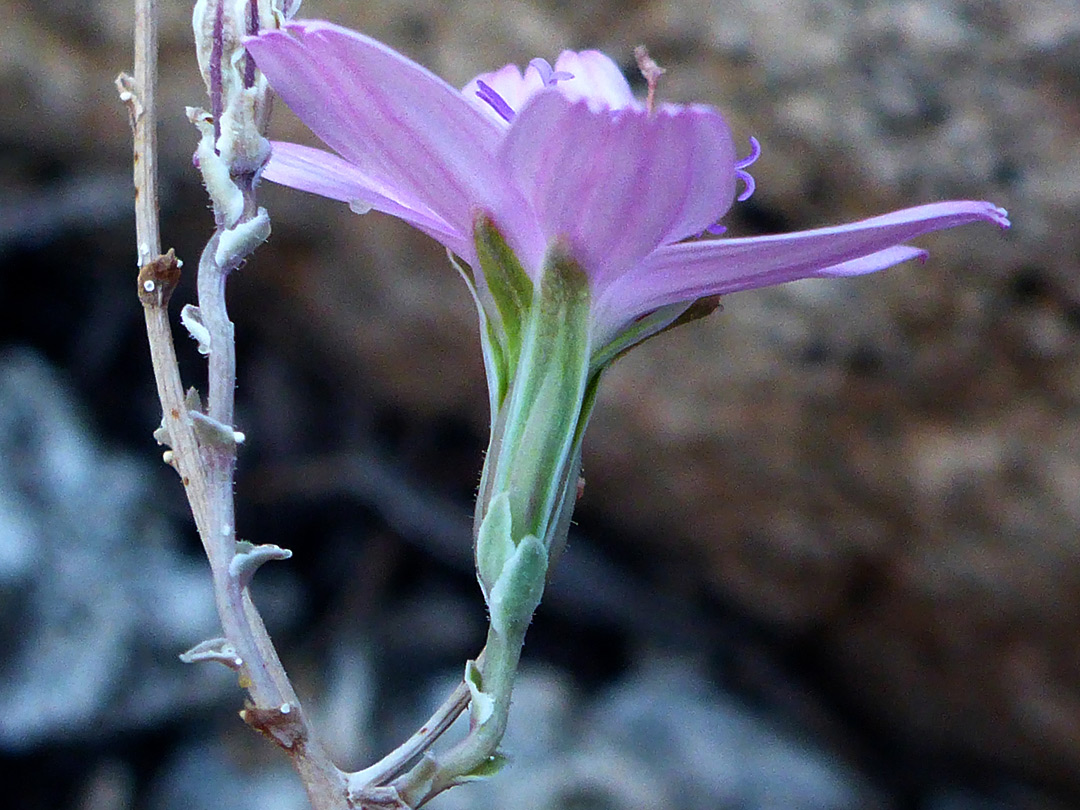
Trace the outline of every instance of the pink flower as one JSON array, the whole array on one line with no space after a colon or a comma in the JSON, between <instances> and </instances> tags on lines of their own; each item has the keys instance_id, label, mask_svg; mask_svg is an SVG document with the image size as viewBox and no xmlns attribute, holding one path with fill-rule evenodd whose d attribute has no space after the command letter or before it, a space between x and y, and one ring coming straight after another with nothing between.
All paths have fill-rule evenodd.
<instances>
[{"instance_id":1,"label":"pink flower","mask_svg":"<svg viewBox=\"0 0 1080 810\"><path fill-rule=\"evenodd\" d=\"M513 65L475 78L461 92L419 65L368 36L322 21L299 21L247 40L247 47L276 92L334 152L275 142L265 179L349 203L357 211L377 210L403 219L436 239L480 273L473 231L480 216L493 223L534 283L553 249L570 256L586 274L590 288L591 345L604 347L654 312L646 337L676 319L697 299L804 278L863 274L926 254L903 243L927 232L983 220L1008 228L1007 212L988 202L952 201L919 206L844 225L766 237L696 239L719 221L735 201L741 177L746 197L753 187L723 116L709 106L662 104L652 111L636 100L614 61L596 51L564 52L553 66L535 59L523 74Z\"/></svg>"},{"instance_id":2,"label":"pink flower","mask_svg":"<svg viewBox=\"0 0 1080 810\"><path fill-rule=\"evenodd\" d=\"M401 218L438 240L469 266L460 268L478 304L491 407L491 435L478 494L474 535L477 570L491 622L482 665L471 662L465 673L472 700L471 733L457 746L399 779L420 801L491 768L505 725L520 648L549 571L564 545L578 490L582 440L603 372L618 354L681 319L701 314L695 302L731 292L809 277L865 274L925 254L904 242L927 232L982 220L1008 227L1006 212L987 202L944 202L912 208L847 225L768 237L704 239L734 203L754 191L747 168L759 152L739 160L729 128L719 112L705 105L640 104L614 62L598 52L563 52L554 65L535 59L522 74L514 65L477 77L460 92L421 66L367 36L324 22L306 21L248 39L247 48L275 91L332 151L275 142L264 178L348 203L357 212L376 210ZM418 773L424 781L419 788L406 782Z\"/></svg>"}]
</instances>

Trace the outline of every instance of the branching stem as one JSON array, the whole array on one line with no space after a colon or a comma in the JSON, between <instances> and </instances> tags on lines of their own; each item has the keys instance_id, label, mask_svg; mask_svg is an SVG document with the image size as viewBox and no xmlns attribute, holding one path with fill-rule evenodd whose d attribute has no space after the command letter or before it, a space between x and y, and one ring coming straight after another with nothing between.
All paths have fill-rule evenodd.
<instances>
[{"instance_id":1,"label":"branching stem","mask_svg":"<svg viewBox=\"0 0 1080 810\"><path fill-rule=\"evenodd\" d=\"M143 305L152 364L163 415L161 437L171 448L165 459L179 472L212 573L216 603L225 639L236 654L240 682L252 700L240 716L287 752L307 791L313 810L353 810L370 805L361 798L401 775L445 731L469 704L469 690L462 683L419 731L402 746L371 767L349 775L338 768L318 742L252 600L246 582L229 567L237 552L233 490L237 443L233 427L236 372L234 329L226 307L226 284L229 273L244 257L230 256L226 267L219 264L217 252L227 218L215 207L216 230L200 258L197 279L199 319L208 334L208 393L205 414L193 415L194 401L186 396L179 372L167 307L178 282L182 264L171 251L161 255L156 136L157 0L135 0L135 76L121 74L115 82L130 115L134 146L134 176L139 298ZM250 175L235 178L245 200L240 225L263 213L257 207ZM221 66L210 71L219 86L211 88L216 141L221 103ZM225 440L208 441L198 432L196 422L208 420ZM258 19L252 0L252 25Z\"/></svg>"},{"instance_id":2,"label":"branching stem","mask_svg":"<svg viewBox=\"0 0 1080 810\"><path fill-rule=\"evenodd\" d=\"M171 252L161 256L156 138L157 0L135 0L135 76L121 74L116 82L122 100L128 107L133 132L137 254L139 267L138 290L144 311L152 363L163 414L164 435L171 447L171 462L181 476L196 525L212 569L217 605L226 638L241 658L240 678L255 705L244 713L245 720L286 749L303 780L315 810L344 810L350 806L345 793L345 778L316 740L246 587L228 569L235 550L233 480L236 458L236 443L209 444L198 441L179 373L167 307L182 265ZM214 252L220 233L215 233L200 261L198 286L202 319L211 336L208 417L223 425L232 426L235 379L235 351L232 326L225 304L226 272L215 264Z\"/></svg>"}]
</instances>

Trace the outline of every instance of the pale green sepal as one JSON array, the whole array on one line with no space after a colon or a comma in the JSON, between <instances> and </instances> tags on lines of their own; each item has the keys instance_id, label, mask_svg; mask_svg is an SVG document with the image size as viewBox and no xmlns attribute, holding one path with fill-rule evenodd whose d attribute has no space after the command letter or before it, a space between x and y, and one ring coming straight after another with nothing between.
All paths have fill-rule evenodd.
<instances>
[{"instance_id":1,"label":"pale green sepal","mask_svg":"<svg viewBox=\"0 0 1080 810\"><path fill-rule=\"evenodd\" d=\"M494 713L495 703L494 696L482 690L482 675L475 661L469 660L466 665L464 681L470 692L470 716L473 727L482 726Z\"/></svg>"},{"instance_id":2,"label":"pale green sepal","mask_svg":"<svg viewBox=\"0 0 1080 810\"><path fill-rule=\"evenodd\" d=\"M512 526L509 496L505 491L494 497L489 505L487 513L478 531L475 550L478 575L485 598L490 604L490 593L503 571L506 562L515 551L515 546L512 536Z\"/></svg>"},{"instance_id":3,"label":"pale green sepal","mask_svg":"<svg viewBox=\"0 0 1080 810\"><path fill-rule=\"evenodd\" d=\"M505 639L523 638L525 631L540 601L546 580L548 555L543 543L533 535L528 535L521 540L512 556L506 561L502 572L491 591L489 608L491 627Z\"/></svg>"},{"instance_id":4,"label":"pale green sepal","mask_svg":"<svg viewBox=\"0 0 1080 810\"><path fill-rule=\"evenodd\" d=\"M555 521L548 525L548 532L544 539L549 555L549 572L554 568L565 547L572 516L579 494L579 480L581 476L581 450L584 433L593 409L604 369L602 368L591 373L586 386L574 435L572 462L564 479L558 502L558 509Z\"/></svg>"},{"instance_id":5,"label":"pale green sepal","mask_svg":"<svg viewBox=\"0 0 1080 810\"><path fill-rule=\"evenodd\" d=\"M476 217L474 224L474 241L480 266L486 285L497 311L488 315L498 317L508 376L505 383L514 375L520 353L524 324L532 304L534 293L534 285L517 258L490 218L483 213ZM505 396L506 390L505 385L500 395Z\"/></svg>"},{"instance_id":6,"label":"pale green sepal","mask_svg":"<svg viewBox=\"0 0 1080 810\"><path fill-rule=\"evenodd\" d=\"M510 493L514 533L545 537L571 464L578 425L589 376L591 322L589 282L579 265L557 252L545 267L529 317L518 366L493 437L481 490L482 498L504 490Z\"/></svg>"},{"instance_id":7,"label":"pale green sepal","mask_svg":"<svg viewBox=\"0 0 1080 810\"><path fill-rule=\"evenodd\" d=\"M601 371L612 363L628 350L650 338L676 327L707 316L719 307L719 295L700 299L689 303L681 302L662 307L638 319L593 354L591 365L592 371Z\"/></svg>"},{"instance_id":8,"label":"pale green sepal","mask_svg":"<svg viewBox=\"0 0 1080 810\"><path fill-rule=\"evenodd\" d=\"M482 324L481 339L488 376L490 414L492 429L501 404L504 400L509 386L510 374L505 348L497 335L494 323L489 319L485 319ZM490 364L487 363L490 356Z\"/></svg>"},{"instance_id":9,"label":"pale green sepal","mask_svg":"<svg viewBox=\"0 0 1080 810\"><path fill-rule=\"evenodd\" d=\"M581 448L580 441L576 445L572 463L564 480L558 503L558 508L554 520L550 522L544 544L548 551L548 566L549 574L555 567L565 547L572 517L578 495L578 485L581 469Z\"/></svg>"},{"instance_id":10,"label":"pale green sepal","mask_svg":"<svg viewBox=\"0 0 1080 810\"><path fill-rule=\"evenodd\" d=\"M453 781L453 785L458 785L468 782L478 781L490 778L498 774L509 762L508 758L497 752L488 757L485 761L472 770L457 777Z\"/></svg>"},{"instance_id":11,"label":"pale green sepal","mask_svg":"<svg viewBox=\"0 0 1080 810\"><path fill-rule=\"evenodd\" d=\"M473 269L466 263L458 259L451 251L447 250L447 255L451 264L466 283L477 310L480 321L480 336L486 375L489 391L489 410L493 424L500 403L508 385L508 372L503 348L495 332L495 328L487 314L481 300Z\"/></svg>"},{"instance_id":12,"label":"pale green sepal","mask_svg":"<svg viewBox=\"0 0 1080 810\"><path fill-rule=\"evenodd\" d=\"M595 351L591 360L591 368L595 370L607 367L624 352L641 342L665 329L672 323L688 308L688 304L680 302L661 308L638 319L602 347Z\"/></svg>"},{"instance_id":13,"label":"pale green sepal","mask_svg":"<svg viewBox=\"0 0 1080 810\"><path fill-rule=\"evenodd\" d=\"M572 462L564 479L559 498L555 521L549 524L545 542L549 555L549 571L554 568L565 546L573 512L575 508L579 492L578 485L581 474L581 449L584 432L592 413L598 391L603 368L592 373L588 380L574 436Z\"/></svg>"},{"instance_id":14,"label":"pale green sepal","mask_svg":"<svg viewBox=\"0 0 1080 810\"><path fill-rule=\"evenodd\" d=\"M574 439L576 448L580 454L580 445L594 406L599 389L599 385L604 369L600 369L590 374L583 397L580 416L576 427Z\"/></svg>"},{"instance_id":15,"label":"pale green sepal","mask_svg":"<svg viewBox=\"0 0 1080 810\"><path fill-rule=\"evenodd\" d=\"M476 279L472 267L454 254L451 250L447 249L446 253L449 261L466 283L474 300L481 311L483 317L483 309L480 304L478 296Z\"/></svg>"}]
</instances>

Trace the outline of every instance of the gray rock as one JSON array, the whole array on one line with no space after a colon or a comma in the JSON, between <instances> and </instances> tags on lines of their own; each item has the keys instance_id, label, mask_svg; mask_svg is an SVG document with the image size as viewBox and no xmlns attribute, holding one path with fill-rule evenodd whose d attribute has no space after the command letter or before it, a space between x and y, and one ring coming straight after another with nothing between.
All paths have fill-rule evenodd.
<instances>
[{"instance_id":1,"label":"gray rock","mask_svg":"<svg viewBox=\"0 0 1080 810\"><path fill-rule=\"evenodd\" d=\"M175 655L213 632L217 622L206 569L180 553L174 528L163 521L154 507L154 478L147 466L102 449L89 434L72 395L41 358L25 351L0 354L0 517L0 601L4 617L0 637L5 653L0 662L0 748L22 752L51 740L90 739L122 729L140 728L219 697L230 682L225 670L181 666Z\"/></svg>"},{"instance_id":2,"label":"gray rock","mask_svg":"<svg viewBox=\"0 0 1080 810\"><path fill-rule=\"evenodd\" d=\"M224 806L237 810L308 810L310 806L300 782L282 757L269 764L263 756L258 758L257 763L245 767L237 762L230 747L219 740L202 740L185 746L164 766L150 789L151 798L148 806L153 810L216 810Z\"/></svg>"}]
</instances>

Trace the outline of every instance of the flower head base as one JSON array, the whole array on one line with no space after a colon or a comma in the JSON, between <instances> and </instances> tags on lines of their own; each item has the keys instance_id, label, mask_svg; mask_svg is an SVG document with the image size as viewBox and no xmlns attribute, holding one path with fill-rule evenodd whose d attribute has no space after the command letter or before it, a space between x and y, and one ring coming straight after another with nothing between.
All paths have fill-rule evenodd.
<instances>
[{"instance_id":1,"label":"flower head base","mask_svg":"<svg viewBox=\"0 0 1080 810\"><path fill-rule=\"evenodd\" d=\"M476 77L460 91L379 42L327 22L295 22L246 40L248 49L278 94L335 152L276 142L264 178L349 203L355 211L377 210L401 218L440 241L456 257L478 303L489 382L495 447L542 403L572 412L570 420L548 437L560 448L543 466L556 488L527 503L511 500L512 521L527 532L547 534L566 491L599 375L615 357L646 338L709 309L695 304L727 293L811 277L846 276L876 271L926 254L903 243L926 232L982 220L1008 227L1006 212L990 203L963 201L924 205L854 223L777 236L704 240L694 238L717 225L734 201L748 198L756 186L747 170L762 151L753 138L749 156L739 160L728 125L718 111L705 105L641 104L614 62L597 51L563 52L553 65L537 58L523 72L513 65ZM542 312L555 311L544 290L564 289L548 277L573 267L586 305L572 307L577 326L565 322L558 328L577 335L573 362L555 374L530 368L531 339L559 326L536 321ZM504 457L480 501L486 505L519 474L503 471ZM531 427L514 439L515 448L540 440ZM532 464L552 448L543 442L528 454Z\"/></svg>"}]
</instances>

